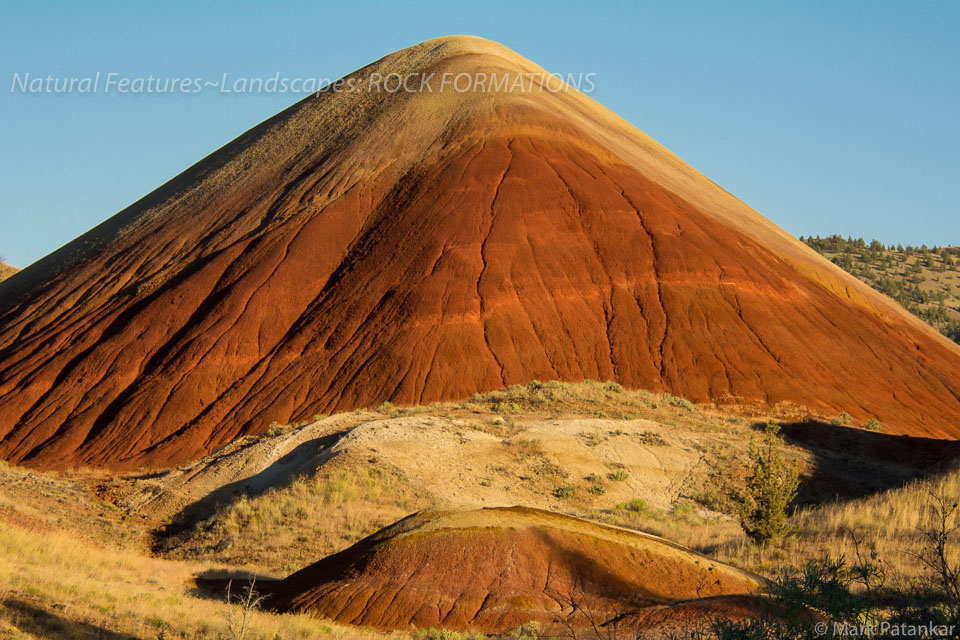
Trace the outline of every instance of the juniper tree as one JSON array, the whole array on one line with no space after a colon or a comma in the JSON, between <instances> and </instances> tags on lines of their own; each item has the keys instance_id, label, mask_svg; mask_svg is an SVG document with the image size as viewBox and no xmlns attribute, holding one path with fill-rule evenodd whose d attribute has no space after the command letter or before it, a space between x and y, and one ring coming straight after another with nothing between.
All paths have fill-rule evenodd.
<instances>
[{"instance_id":1,"label":"juniper tree","mask_svg":"<svg viewBox=\"0 0 960 640\"><path fill-rule=\"evenodd\" d=\"M789 533L790 527L787 515L787 508L796 495L799 480L797 464L787 464L784 458L783 441L779 434L779 427L772 419L766 426L762 440L759 444L752 438L750 448L751 474L747 479L739 501L741 524L744 531L749 537L762 546Z\"/></svg>"}]
</instances>

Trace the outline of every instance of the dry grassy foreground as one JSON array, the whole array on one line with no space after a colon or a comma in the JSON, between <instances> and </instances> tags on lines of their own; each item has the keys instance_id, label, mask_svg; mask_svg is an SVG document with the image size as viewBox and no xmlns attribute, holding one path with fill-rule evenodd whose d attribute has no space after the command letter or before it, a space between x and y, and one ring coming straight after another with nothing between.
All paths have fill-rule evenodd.
<instances>
[{"instance_id":1,"label":"dry grassy foreground","mask_svg":"<svg viewBox=\"0 0 960 640\"><path fill-rule=\"evenodd\" d=\"M178 535L156 538L153 533L166 522L122 507L123 490L163 480L165 474L145 473L126 484L89 469L58 475L0 466L0 638L232 638L229 621L239 610L195 588L194 579L214 571L238 570L276 577L339 549L412 511L437 504L461 489L440 486L454 482L445 468L434 486L424 480L435 463L426 444L407 462L380 435L412 433L424 443L448 443L441 456L452 459L482 444L498 456L494 475L480 465L459 480L475 483L462 491L476 499L514 497L517 501L653 533L736 565L772 576L828 554L855 557L854 537L862 554L874 553L890 575L908 581L922 571L911 553L917 549L926 493L937 484L960 496L960 473L951 471L851 500L826 502L798 509L793 518L797 533L762 553L746 539L729 508L729 496L741 481L751 420L668 396L624 390L615 385L539 383L475 397L468 402L402 409L381 406L377 415L326 418L333 426L359 435L338 440L318 457L301 459L295 474L263 491L235 494ZM382 637L308 617L253 614L245 638ZM705 461L684 471L683 483L670 482L670 493L643 478L644 468L635 460L609 465L611 451L652 451L658 461L683 460L684 437L698 444L690 449ZM590 426L571 431L569 447L529 436L546 421ZM237 450L271 449L309 426L278 427ZM813 454L791 444L787 454L809 471ZM782 415L788 419L804 412L797 408L785 408Z\"/></svg>"},{"instance_id":2,"label":"dry grassy foreground","mask_svg":"<svg viewBox=\"0 0 960 640\"><path fill-rule=\"evenodd\" d=\"M3 602L0 612L0 638L233 638L229 625L239 617L238 607L198 596L192 586L193 577L209 568L201 565L151 558L142 553L102 547L79 539L67 532L47 531L42 534L6 524L0 532L0 592ZM379 637L304 616L283 616L254 612L249 623L248 638L282 638L289 639Z\"/></svg>"}]
</instances>

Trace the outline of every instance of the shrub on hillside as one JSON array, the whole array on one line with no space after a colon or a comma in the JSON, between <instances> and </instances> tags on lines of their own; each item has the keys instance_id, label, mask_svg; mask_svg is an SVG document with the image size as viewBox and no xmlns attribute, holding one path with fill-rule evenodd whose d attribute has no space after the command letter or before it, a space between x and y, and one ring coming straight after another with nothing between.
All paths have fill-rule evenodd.
<instances>
[{"instance_id":1,"label":"shrub on hillside","mask_svg":"<svg viewBox=\"0 0 960 640\"><path fill-rule=\"evenodd\" d=\"M565 485L555 489L553 493L555 497L561 499L565 499L570 498L574 496L576 492L576 487L573 485Z\"/></svg>"},{"instance_id":2,"label":"shrub on hillside","mask_svg":"<svg viewBox=\"0 0 960 640\"><path fill-rule=\"evenodd\" d=\"M791 530L786 511L796 494L799 482L797 465L788 465L784 459L782 439L779 434L779 427L773 420L767 424L761 445L751 440L750 449L751 473L739 498L739 508L742 529L751 539L762 546L773 540L780 539Z\"/></svg>"},{"instance_id":3,"label":"shrub on hillside","mask_svg":"<svg viewBox=\"0 0 960 640\"><path fill-rule=\"evenodd\" d=\"M845 426L851 424L852 418L848 413L842 412L831 420L831 423L838 426Z\"/></svg>"}]
</instances>

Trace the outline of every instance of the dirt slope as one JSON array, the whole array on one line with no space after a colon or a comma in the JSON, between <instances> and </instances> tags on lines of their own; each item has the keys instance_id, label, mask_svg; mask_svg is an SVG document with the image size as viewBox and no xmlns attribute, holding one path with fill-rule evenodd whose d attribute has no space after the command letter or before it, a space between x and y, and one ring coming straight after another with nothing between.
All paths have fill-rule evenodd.
<instances>
[{"instance_id":1,"label":"dirt slope","mask_svg":"<svg viewBox=\"0 0 960 640\"><path fill-rule=\"evenodd\" d=\"M42 467L163 465L196 457L245 434L331 410L462 397L530 379L615 379L630 387L668 390L695 400L773 403L786 401L882 421L888 431L954 437L960 432L960 349L757 214L628 124L580 93L516 90L487 92L335 93L309 98L256 127L111 219L0 285L0 458ZM350 76L362 86L371 73L540 73L539 68L496 43L458 36L430 41L388 56Z\"/></svg>"},{"instance_id":2,"label":"dirt slope","mask_svg":"<svg viewBox=\"0 0 960 640\"><path fill-rule=\"evenodd\" d=\"M486 632L502 632L532 620L548 623L570 614L573 605L590 608L605 621L621 613L713 596L755 593L762 585L761 579L655 537L530 508L516 507L472 510L420 512L382 530L351 547L290 576L272 589L271 605L282 611L309 611L338 622L388 629L419 627L471 628Z\"/></svg>"},{"instance_id":3,"label":"dirt slope","mask_svg":"<svg viewBox=\"0 0 960 640\"><path fill-rule=\"evenodd\" d=\"M285 484L291 477L311 473L336 457L340 467L398 469L413 486L428 492L437 502L500 506L522 503L545 508L556 507L562 503L551 494L558 485L580 484L580 495L587 495L590 485L582 480L591 474L625 469L631 476L627 481L611 484L602 504L610 506L641 494L657 506L665 508L678 498L695 468L702 464L704 456L698 449L728 445L745 440L743 430L728 434L705 433L670 427L645 420L620 421L589 419L568 419L537 422L522 426L510 439L470 428L462 421L430 416L384 419L348 414L310 424L280 438L265 438L255 442L240 440L184 466L136 480L133 489L125 489L125 507L159 520L169 519L187 506L219 492L222 502L244 492L257 494ZM232 494L221 487L235 488Z\"/></svg>"}]
</instances>

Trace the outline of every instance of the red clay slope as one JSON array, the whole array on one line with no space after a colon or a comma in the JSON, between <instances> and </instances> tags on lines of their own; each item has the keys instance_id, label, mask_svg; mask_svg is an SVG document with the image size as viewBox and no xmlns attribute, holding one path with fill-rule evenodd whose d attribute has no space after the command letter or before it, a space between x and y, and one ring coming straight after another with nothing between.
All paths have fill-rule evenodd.
<instances>
[{"instance_id":1,"label":"red clay slope","mask_svg":"<svg viewBox=\"0 0 960 640\"><path fill-rule=\"evenodd\" d=\"M514 507L458 511L429 511L411 515L350 547L295 573L271 588L270 606L281 611L310 612L341 623L387 629L422 627L469 629L498 634L530 621L550 624L560 618L578 627L589 625L589 620L573 611L574 605L589 612L599 623L627 613L633 626L647 627L707 620L709 615L724 614L743 615L744 598L710 599L735 594L753 594L763 586L760 578L652 536L529 508ZM715 606L696 606L686 601L702 599Z\"/></svg>"},{"instance_id":2,"label":"red clay slope","mask_svg":"<svg viewBox=\"0 0 960 640\"><path fill-rule=\"evenodd\" d=\"M0 458L40 467L164 465L195 457L270 424L388 401L400 404L452 399L530 379L615 379L630 387L664 389L697 401L791 402L882 421L888 432L947 437L960 435L960 349L771 224L644 135L580 93L519 90L466 93L437 89L417 93L333 92L303 101L257 127L80 238L0 284ZM499 45L476 38L436 39L391 55L351 76L362 87L371 73L540 73L539 68Z\"/></svg>"}]
</instances>

